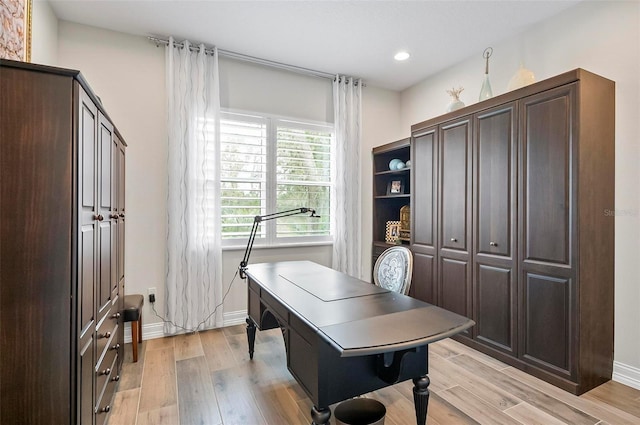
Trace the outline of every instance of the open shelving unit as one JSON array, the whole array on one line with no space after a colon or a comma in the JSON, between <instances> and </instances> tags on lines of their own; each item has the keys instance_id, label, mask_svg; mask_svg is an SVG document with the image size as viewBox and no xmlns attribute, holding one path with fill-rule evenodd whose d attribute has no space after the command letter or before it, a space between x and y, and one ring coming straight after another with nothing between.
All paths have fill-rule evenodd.
<instances>
[{"instance_id":1,"label":"open shelving unit","mask_svg":"<svg viewBox=\"0 0 640 425\"><path fill-rule=\"evenodd\" d=\"M395 245L385 241L387 221L400 221L400 208L411 203L411 167L407 166L400 170L390 170L389 165L392 159L398 159L406 164L410 159L410 138L400 140L373 148L372 152L373 162L373 200L372 267L380 254L388 248ZM390 185L394 182L400 181L401 185L398 190L390 191Z\"/></svg>"}]
</instances>

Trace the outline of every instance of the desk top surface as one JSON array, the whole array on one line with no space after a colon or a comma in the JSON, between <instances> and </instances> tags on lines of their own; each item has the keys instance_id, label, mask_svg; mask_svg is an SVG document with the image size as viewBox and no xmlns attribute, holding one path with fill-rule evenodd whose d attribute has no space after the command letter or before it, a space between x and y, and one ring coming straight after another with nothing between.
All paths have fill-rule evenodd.
<instances>
[{"instance_id":1,"label":"desk top surface","mask_svg":"<svg viewBox=\"0 0 640 425\"><path fill-rule=\"evenodd\" d=\"M474 322L468 318L407 296L390 291L309 261L251 264L246 272L249 278L287 307L291 312L318 332L345 357L380 353L416 347L449 337L472 326Z\"/></svg>"}]
</instances>

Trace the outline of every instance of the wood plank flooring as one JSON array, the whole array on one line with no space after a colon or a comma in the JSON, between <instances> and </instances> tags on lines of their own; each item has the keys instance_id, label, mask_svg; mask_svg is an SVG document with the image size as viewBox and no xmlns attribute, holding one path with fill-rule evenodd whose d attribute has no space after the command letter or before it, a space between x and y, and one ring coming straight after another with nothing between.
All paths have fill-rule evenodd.
<instances>
[{"instance_id":1,"label":"wood plank flooring","mask_svg":"<svg viewBox=\"0 0 640 425\"><path fill-rule=\"evenodd\" d=\"M107 425L309 425L311 402L287 370L283 340L279 330L257 332L254 361L249 361L245 328L239 325L194 334L144 341L139 352L139 361L132 364L131 345L127 343L124 367ZM640 391L612 381L577 397L452 340L448 339L430 346L430 396L427 425L470 424L610 425L640 424ZM365 395L383 402L387 410L385 425L413 425L415 421L411 381L407 381Z\"/></svg>"}]
</instances>

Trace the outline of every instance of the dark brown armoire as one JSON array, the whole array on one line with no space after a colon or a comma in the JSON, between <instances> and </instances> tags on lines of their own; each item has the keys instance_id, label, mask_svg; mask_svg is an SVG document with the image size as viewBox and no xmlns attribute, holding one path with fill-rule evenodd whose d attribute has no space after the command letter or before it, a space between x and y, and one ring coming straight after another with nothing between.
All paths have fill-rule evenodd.
<instances>
[{"instance_id":1,"label":"dark brown armoire","mask_svg":"<svg viewBox=\"0 0 640 425\"><path fill-rule=\"evenodd\" d=\"M473 319L477 324L467 332L456 337L460 341L578 395L612 378L613 360L614 280L614 209L615 84L580 68L412 126L412 249L415 263L412 290L417 297Z\"/></svg>"},{"instance_id":2,"label":"dark brown armoire","mask_svg":"<svg viewBox=\"0 0 640 425\"><path fill-rule=\"evenodd\" d=\"M99 425L105 423L119 377L123 356L123 325L120 314L124 292L124 173L125 143L97 98L78 71L0 60L0 423L59 424Z\"/></svg>"}]
</instances>

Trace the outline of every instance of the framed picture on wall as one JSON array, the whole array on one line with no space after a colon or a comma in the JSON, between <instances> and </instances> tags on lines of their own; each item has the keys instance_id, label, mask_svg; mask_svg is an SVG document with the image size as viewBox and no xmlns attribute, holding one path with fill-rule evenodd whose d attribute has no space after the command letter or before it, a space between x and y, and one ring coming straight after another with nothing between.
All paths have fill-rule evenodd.
<instances>
[{"instance_id":1,"label":"framed picture on wall","mask_svg":"<svg viewBox=\"0 0 640 425\"><path fill-rule=\"evenodd\" d=\"M32 0L0 0L0 25L2 25L0 32L0 58L15 60L19 61L30 62L31 58L31 28Z\"/></svg>"},{"instance_id":2,"label":"framed picture on wall","mask_svg":"<svg viewBox=\"0 0 640 425\"><path fill-rule=\"evenodd\" d=\"M404 194L405 190L405 183L403 178L393 178L388 182L387 189L387 195L390 196Z\"/></svg>"}]
</instances>

